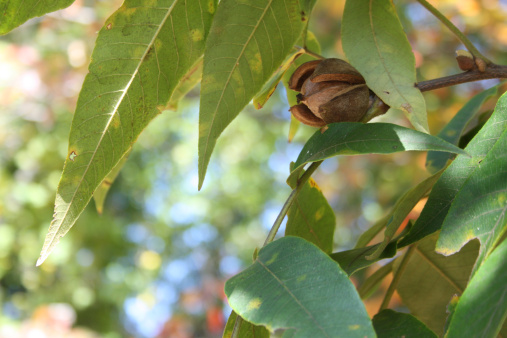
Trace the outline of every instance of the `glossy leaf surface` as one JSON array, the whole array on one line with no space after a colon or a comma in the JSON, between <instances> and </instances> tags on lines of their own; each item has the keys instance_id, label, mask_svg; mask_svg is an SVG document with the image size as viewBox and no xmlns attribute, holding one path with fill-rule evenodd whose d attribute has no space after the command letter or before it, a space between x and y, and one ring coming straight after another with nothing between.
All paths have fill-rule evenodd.
<instances>
[{"instance_id":1,"label":"glossy leaf surface","mask_svg":"<svg viewBox=\"0 0 507 338\"><path fill-rule=\"evenodd\" d=\"M507 241L504 241L500 246L496 248L479 269L472 279L469 285L459 300L452 317L446 336L450 338L467 337L497 337L507 316L507 301L504 299L507 294Z\"/></svg>"},{"instance_id":2,"label":"glossy leaf surface","mask_svg":"<svg viewBox=\"0 0 507 338\"><path fill-rule=\"evenodd\" d=\"M482 245L476 267L479 267L482 262L490 253L506 231L507 191L507 129L502 134L495 144L458 192L444 221L436 249L440 253L447 255L453 254L469 241L474 238L478 238ZM507 109L506 105L501 109Z\"/></svg>"},{"instance_id":3,"label":"glossy leaf surface","mask_svg":"<svg viewBox=\"0 0 507 338\"><path fill-rule=\"evenodd\" d=\"M308 140L301 152L294 166L293 172L295 172L307 163L321 160L338 155L352 155L376 153L379 154L386 154L404 151L415 150L421 151L432 150L437 150L462 154L466 154L463 150L440 139L431 135L407 128L392 124L384 123L372 123L366 124L354 122L344 122L327 125L329 128L323 133L319 130Z\"/></svg>"},{"instance_id":4,"label":"glossy leaf surface","mask_svg":"<svg viewBox=\"0 0 507 338\"><path fill-rule=\"evenodd\" d=\"M441 228L444 221L454 200L467 181L482 164L483 160L495 145L500 137L507 127L507 96L504 94L499 100L493 114L476 136L473 138L465 149L472 157L458 156L444 172L441 176L439 180L435 185L421 214L408 235L400 241L400 246L411 244L437 231ZM483 177L486 179L488 175Z\"/></svg>"},{"instance_id":5,"label":"glossy leaf surface","mask_svg":"<svg viewBox=\"0 0 507 338\"><path fill-rule=\"evenodd\" d=\"M333 246L333 240L336 221L334 212L327 201L319 187L313 179L310 179L304 186L297 196L287 214L288 218L285 233L286 236L295 236L303 238L319 247L323 251L327 253L331 253Z\"/></svg>"},{"instance_id":6,"label":"glossy leaf surface","mask_svg":"<svg viewBox=\"0 0 507 338\"><path fill-rule=\"evenodd\" d=\"M437 136L455 145L458 145L459 140L465 128L469 122L477 113L484 102L496 94L498 90L498 86L495 86L476 95L462 107L449 123L439 132ZM429 172L434 173L443 168L452 155L448 153L430 151L427 155L426 166Z\"/></svg>"},{"instance_id":7,"label":"glossy leaf surface","mask_svg":"<svg viewBox=\"0 0 507 338\"><path fill-rule=\"evenodd\" d=\"M89 69L80 94L70 133L68 154L57 192L54 217L37 264L41 264L73 225L91 198L95 190L103 180L132 146L143 129L166 105L172 92L182 78L201 55L214 10L215 2L204 0L188 3L182 0L155 1L149 7L142 0L128 0L108 19L99 33Z\"/></svg>"},{"instance_id":8,"label":"glossy leaf surface","mask_svg":"<svg viewBox=\"0 0 507 338\"><path fill-rule=\"evenodd\" d=\"M314 245L300 238L288 236L271 243L259 251L258 257L251 266L228 281L225 286L225 292L232 308L241 316L254 324L266 326L270 331L286 328L292 329L286 334L293 337L333 337L337 336L352 337L375 337L370 320L354 286L340 267L323 252Z\"/></svg>"},{"instance_id":9,"label":"glossy leaf surface","mask_svg":"<svg viewBox=\"0 0 507 338\"><path fill-rule=\"evenodd\" d=\"M425 100L420 91L414 86L416 82L415 59L410 45L399 20L393 2L389 0L357 0L346 2L342 26L343 49L349 61L364 77L369 88L387 104L392 108L402 110L415 128L424 132L428 132L428 126Z\"/></svg>"},{"instance_id":10,"label":"glossy leaf surface","mask_svg":"<svg viewBox=\"0 0 507 338\"><path fill-rule=\"evenodd\" d=\"M409 314L397 312L389 309L386 309L376 314L372 320L377 336L379 338L407 337L428 338L437 338L437 335L415 317Z\"/></svg>"},{"instance_id":11,"label":"glossy leaf surface","mask_svg":"<svg viewBox=\"0 0 507 338\"><path fill-rule=\"evenodd\" d=\"M0 35L5 34L32 18L41 16L47 13L53 12L70 6L75 0L58 0L46 2L47 1L38 1L30 0L32 1L18 0L9 0L5 1L0 1L0 14L1 18L0 23Z\"/></svg>"},{"instance_id":12,"label":"glossy leaf surface","mask_svg":"<svg viewBox=\"0 0 507 338\"><path fill-rule=\"evenodd\" d=\"M295 42L299 39L303 26L299 1L295 0L276 1L272 0L222 0L219 6L206 45L202 78L199 123L199 189L202 185L208 164L217 139L226 127L251 100L291 51Z\"/></svg>"},{"instance_id":13,"label":"glossy leaf surface","mask_svg":"<svg viewBox=\"0 0 507 338\"><path fill-rule=\"evenodd\" d=\"M462 294L466 286L479 249L478 241L474 241L466 245L460 252L448 257L438 254L434 250L437 237L436 234L419 242L400 279L397 290L405 306L409 308L410 312L425 324L438 335L442 336L445 320L447 316L446 309L452 297L456 294ZM395 269L399 266L395 263Z\"/></svg>"}]
</instances>

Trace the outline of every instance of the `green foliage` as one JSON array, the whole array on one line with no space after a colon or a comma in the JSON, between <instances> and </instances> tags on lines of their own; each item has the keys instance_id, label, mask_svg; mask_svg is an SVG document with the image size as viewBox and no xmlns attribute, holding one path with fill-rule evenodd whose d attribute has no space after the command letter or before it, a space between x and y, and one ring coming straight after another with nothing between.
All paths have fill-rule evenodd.
<instances>
[{"instance_id":1,"label":"green foliage","mask_svg":"<svg viewBox=\"0 0 507 338\"><path fill-rule=\"evenodd\" d=\"M219 259L233 251L245 261L254 250L254 262L225 282L225 295L204 293L206 326L218 328L213 333L194 331L195 336L213 336L224 327L223 337L268 337L277 330L285 337L430 337L495 336L505 330L506 307L506 211L507 95L500 96L491 118L477 117L502 88L503 84L453 97L450 104L429 91L479 79L507 77L507 67L490 63L439 11L422 0L417 0L448 27L474 55L469 71L449 77L431 78L436 71L426 68L443 49L424 50L416 40L411 16L405 5L386 0L347 0L343 12L341 35L333 29L339 25L326 23L320 4L336 10L336 2L307 0L126 0L111 16L89 31L99 31L75 109L67 149L62 144L67 125L58 131L21 116L31 123L0 136L7 150L0 152L0 178L8 183L0 187L8 202L0 206L0 265L0 300L9 299L5 306L22 302L25 309L48 302L71 301L80 310L78 324L123 334L117 324L101 320L106 312L119 319L124 299L136 300L159 297L158 282L184 273L171 266L184 253L215 257L199 261L202 273L219 285L232 274ZM361 73L370 89L369 117L387 110L379 121L333 123L315 132L293 118L287 127L287 102L291 107L315 94L320 100L339 100L325 91L343 86L347 73L317 84L309 80L300 94L288 88L289 77L302 63L340 53L341 46L351 65ZM0 34L5 34L29 19L70 5L70 1L36 2L0 1ZM56 192L54 214L37 265L49 260L37 270L32 265L40 226L47 227L50 211L42 209L54 194L63 156L66 160ZM203 196L160 178L166 175L177 181L194 181L201 190L206 173L223 185ZM261 248L261 226L288 193L285 180L292 189ZM56 245L81 216L83 226L62 245ZM225 325L219 321L223 297L233 309ZM185 100L200 83L200 103ZM93 196L100 217L84 211ZM47 74L60 62L46 54ZM410 315L385 309L391 304L408 308ZM68 123L65 116L51 103L53 117ZM429 134L429 126L444 125L437 137ZM285 236L274 240L286 215ZM425 174L422 156L408 152L428 151ZM276 169L294 159L300 153L288 172ZM289 130L290 146L281 141L284 128ZM385 297L379 310L372 309L378 296ZM156 219L153 229L141 224L151 217ZM0 55L9 55L13 49L4 48L0 39ZM454 117L443 113L452 102ZM32 55L21 62L41 63ZM350 216L349 204L362 213ZM321 36L326 29L331 32L329 42ZM217 161L209 162L217 144ZM5 39L17 40L17 29ZM317 179L311 177L325 160ZM39 288L43 292L35 297L29 292ZM61 278L60 290L50 285ZM156 124L149 123L168 109ZM19 258L10 258L19 245ZM70 60L74 49L65 47ZM163 325L171 336L172 325ZM280 148L290 155L279 157ZM7 118L1 116L0 131ZM391 299L395 289L401 297ZM225 129L236 119L234 128Z\"/></svg>"},{"instance_id":2,"label":"green foliage","mask_svg":"<svg viewBox=\"0 0 507 338\"><path fill-rule=\"evenodd\" d=\"M60 0L47 3L43 1L32 1L26 2L17 0L13 1L9 0L2 0L0 3L0 14L2 18L0 21L0 35L6 34L30 19L36 17L70 6L75 0Z\"/></svg>"},{"instance_id":3,"label":"green foliage","mask_svg":"<svg viewBox=\"0 0 507 338\"><path fill-rule=\"evenodd\" d=\"M409 43L399 20L393 2L388 0L372 1L364 0L346 1L342 31L343 37L343 47L346 55L351 64L358 69L365 78L368 86L373 91L387 104L393 109L399 109L405 114L415 128L424 132L428 132L428 126L425 101L420 91L413 86L416 82L415 69L415 59Z\"/></svg>"},{"instance_id":4,"label":"green foliage","mask_svg":"<svg viewBox=\"0 0 507 338\"><path fill-rule=\"evenodd\" d=\"M413 316L409 314L396 312L392 310L384 310L376 314L372 321L378 338L409 337L432 338L437 338L435 333Z\"/></svg>"},{"instance_id":5,"label":"green foliage","mask_svg":"<svg viewBox=\"0 0 507 338\"><path fill-rule=\"evenodd\" d=\"M501 327L507 316L507 302L504 301L504 297L507 292L507 286L505 282L507 279L507 261L505 258L507 255L507 242L503 242L488 258L479 269L470 282L468 287L460 298L452 317L446 337L481 336L495 337L499 334Z\"/></svg>"},{"instance_id":6,"label":"green foliage","mask_svg":"<svg viewBox=\"0 0 507 338\"><path fill-rule=\"evenodd\" d=\"M311 335L325 336L374 337L371 322L353 285L339 266L313 244L296 237L284 237L262 248L254 264L227 282L225 288L229 303L236 312L250 322L268 327L271 331L282 328L291 328L288 333L292 337L307 337ZM293 267L287 270L287 266Z\"/></svg>"}]
</instances>

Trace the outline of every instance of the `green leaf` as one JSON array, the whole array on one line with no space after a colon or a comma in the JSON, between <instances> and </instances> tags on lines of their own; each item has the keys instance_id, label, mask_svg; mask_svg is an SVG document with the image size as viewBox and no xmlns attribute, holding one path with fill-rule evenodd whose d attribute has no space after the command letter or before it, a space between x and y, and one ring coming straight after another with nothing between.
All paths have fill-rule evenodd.
<instances>
[{"instance_id":1,"label":"green leaf","mask_svg":"<svg viewBox=\"0 0 507 338\"><path fill-rule=\"evenodd\" d=\"M440 139L434 136L393 124L383 123L372 123L366 124L355 122L344 122L327 125L329 127L323 134L319 129L307 142L301 152L294 166L293 172L295 172L307 163L321 160L338 155L347 155L368 154L372 153L385 154L411 150L425 151L428 150L437 150L462 154L466 154L463 150Z\"/></svg>"},{"instance_id":2,"label":"green leaf","mask_svg":"<svg viewBox=\"0 0 507 338\"><path fill-rule=\"evenodd\" d=\"M132 146L143 129L166 105L175 87L202 54L215 5L214 1L204 0L189 2L181 0L170 2L159 1L148 7L143 0L127 0L105 23L98 36L91 63L80 94L70 133L68 155L57 191L54 218L51 224L37 265L41 264L73 225L90 200L94 191Z\"/></svg>"},{"instance_id":3,"label":"green leaf","mask_svg":"<svg viewBox=\"0 0 507 338\"><path fill-rule=\"evenodd\" d=\"M292 50L294 44L300 36L304 25L302 21L300 5L298 0L275 1L271 0L221 0L206 44L201 91L199 126L199 189L201 189L209 161L217 139L226 127L250 101Z\"/></svg>"},{"instance_id":4,"label":"green leaf","mask_svg":"<svg viewBox=\"0 0 507 338\"><path fill-rule=\"evenodd\" d=\"M415 59L410 45L401 25L394 6L391 0L351 0L346 2L343 18L342 29L342 41L344 51L349 61L365 78L367 86L388 105L393 109L402 110L414 127L422 132L428 132L428 127L425 100L420 91L414 86L416 82Z\"/></svg>"},{"instance_id":5,"label":"green leaf","mask_svg":"<svg viewBox=\"0 0 507 338\"><path fill-rule=\"evenodd\" d=\"M339 263L342 268L349 276L361 269L365 268L382 259L395 257L397 250L397 245L396 241L393 241L382 248L378 255L372 259L367 258L381 246L381 243L366 247L343 251L331 254L330 257L334 260Z\"/></svg>"},{"instance_id":6,"label":"green leaf","mask_svg":"<svg viewBox=\"0 0 507 338\"><path fill-rule=\"evenodd\" d=\"M111 171L104 179L98 187L93 194L94 199L97 211L97 212L102 215L104 203L108 192L110 188L113 183L129 157L130 152L129 150Z\"/></svg>"},{"instance_id":7,"label":"green leaf","mask_svg":"<svg viewBox=\"0 0 507 338\"><path fill-rule=\"evenodd\" d=\"M259 93L254 96L253 100L253 104L256 109L261 109L265 104L274 92L278 84L281 80L284 75L292 64L298 57L304 53L304 50L300 49L290 54L283 62L281 66L277 69L271 78L265 84Z\"/></svg>"},{"instance_id":8,"label":"green leaf","mask_svg":"<svg viewBox=\"0 0 507 338\"><path fill-rule=\"evenodd\" d=\"M201 57L196 62L190 69L187 73L180 81L178 85L174 90L172 94L168 104L166 108L170 110L176 111L180 100L201 81L202 74L203 60Z\"/></svg>"},{"instance_id":9,"label":"green leaf","mask_svg":"<svg viewBox=\"0 0 507 338\"><path fill-rule=\"evenodd\" d=\"M450 338L457 337L497 337L507 316L507 302L505 298L507 294L507 241L504 241L500 246L495 249L478 270L460 298L452 317L446 336Z\"/></svg>"},{"instance_id":10,"label":"green leaf","mask_svg":"<svg viewBox=\"0 0 507 338\"><path fill-rule=\"evenodd\" d=\"M358 290L361 299L365 299L371 296L376 290L383 280L388 274L392 272L392 267L394 264L394 259L388 263L384 265L377 270L369 277L363 283Z\"/></svg>"},{"instance_id":11,"label":"green leaf","mask_svg":"<svg viewBox=\"0 0 507 338\"><path fill-rule=\"evenodd\" d=\"M441 130L437 136L457 146L463 131L470 121L476 114L484 102L488 99L496 95L498 91L499 85L497 85L476 95L464 105L447 125ZM434 173L443 168L452 155L446 153L430 151L427 155L426 166L429 172Z\"/></svg>"},{"instance_id":12,"label":"green leaf","mask_svg":"<svg viewBox=\"0 0 507 338\"><path fill-rule=\"evenodd\" d=\"M505 164L507 163L507 131L506 129L496 143L476 169L469 177L457 194L444 221L436 249L441 254L450 255L458 251L465 244L473 238L479 238L481 246L479 257L476 263L476 270L497 244L506 230L507 192L507 172ZM506 105L501 109L507 109Z\"/></svg>"},{"instance_id":13,"label":"green leaf","mask_svg":"<svg viewBox=\"0 0 507 338\"><path fill-rule=\"evenodd\" d=\"M372 321L378 338L399 338L406 337L429 338L437 338L437 335L415 317L409 314L396 312L390 309L386 309L376 314Z\"/></svg>"},{"instance_id":14,"label":"green leaf","mask_svg":"<svg viewBox=\"0 0 507 338\"><path fill-rule=\"evenodd\" d=\"M433 186L437 181L442 173L442 170L424 180L415 187L406 192L396 203L391 213L382 219L385 223L386 229L384 233L384 240L374 253L366 258L368 259L376 259L380 255L396 233L404 220L421 199L426 196ZM368 238L360 238L358 242L361 241L361 245Z\"/></svg>"},{"instance_id":15,"label":"green leaf","mask_svg":"<svg viewBox=\"0 0 507 338\"><path fill-rule=\"evenodd\" d=\"M496 143L501 135L507 127L507 95L504 94L499 100L493 114L484 126L470 142L465 149L472 157L458 156L444 172L434 187L420 216L407 236L399 242L399 247L414 243L440 229L456 196L477 168L482 165L481 163L486 156Z\"/></svg>"},{"instance_id":16,"label":"green leaf","mask_svg":"<svg viewBox=\"0 0 507 338\"><path fill-rule=\"evenodd\" d=\"M340 267L323 252L314 245L300 238L288 236L271 243L261 249L255 262L248 268L226 282L225 291L231 306L236 312L251 323L265 326L271 331L287 328L292 328L288 334L294 337L334 337L338 336L351 337L375 337L370 320L354 286Z\"/></svg>"},{"instance_id":17,"label":"green leaf","mask_svg":"<svg viewBox=\"0 0 507 338\"><path fill-rule=\"evenodd\" d=\"M268 330L262 326L257 326L244 320L243 320L239 329L237 337L246 338L269 338L270 335ZM229 317L224 330L222 338L231 338L237 318L238 318L237 314L233 311Z\"/></svg>"},{"instance_id":18,"label":"green leaf","mask_svg":"<svg viewBox=\"0 0 507 338\"><path fill-rule=\"evenodd\" d=\"M47 2L43 1L8 0L2 0L0 3L0 14L1 18L0 23L0 35L6 34L13 29L19 26L28 20L32 18L41 16L47 13L53 12L70 6L75 0L57 0Z\"/></svg>"},{"instance_id":19,"label":"green leaf","mask_svg":"<svg viewBox=\"0 0 507 338\"><path fill-rule=\"evenodd\" d=\"M411 313L424 323L439 336L442 336L446 315L446 308L453 295L462 293L466 286L479 249L478 241L474 241L468 244L457 254L447 257L434 252L437 236L436 234L421 241L417 246L414 253L408 263L405 270L398 283L397 290L403 302L409 309ZM399 261L395 261L395 270L399 264Z\"/></svg>"},{"instance_id":20,"label":"green leaf","mask_svg":"<svg viewBox=\"0 0 507 338\"><path fill-rule=\"evenodd\" d=\"M331 253L333 246L333 239L336 222L335 215L328 203L322 192L314 180L310 178L309 182L305 184L293 203L288 212L288 219L285 232L285 236L295 236L303 238L319 247L323 251L327 253Z\"/></svg>"}]
</instances>

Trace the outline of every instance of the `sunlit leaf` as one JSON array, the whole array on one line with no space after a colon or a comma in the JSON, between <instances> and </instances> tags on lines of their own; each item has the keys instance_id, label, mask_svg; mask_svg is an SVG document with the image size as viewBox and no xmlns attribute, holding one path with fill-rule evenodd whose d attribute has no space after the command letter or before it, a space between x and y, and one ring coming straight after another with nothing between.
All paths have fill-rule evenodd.
<instances>
[{"instance_id":1,"label":"sunlit leaf","mask_svg":"<svg viewBox=\"0 0 507 338\"><path fill-rule=\"evenodd\" d=\"M338 155L352 155L376 153L385 154L411 150L425 151L428 150L437 150L462 154L466 154L463 150L440 139L434 136L414 130L392 124L384 123L372 123L366 124L354 122L343 122L328 125L328 129L324 132L318 131L308 140L301 152L294 166L293 173L307 163L321 160Z\"/></svg>"},{"instance_id":2,"label":"sunlit leaf","mask_svg":"<svg viewBox=\"0 0 507 338\"><path fill-rule=\"evenodd\" d=\"M505 298L507 291L507 240L498 246L479 268L460 298L453 314L446 336L450 338L471 337L497 337L507 316L507 302Z\"/></svg>"},{"instance_id":3,"label":"sunlit leaf","mask_svg":"<svg viewBox=\"0 0 507 338\"><path fill-rule=\"evenodd\" d=\"M278 84L281 80L283 76L295 60L304 53L304 50L300 49L290 54L283 62L281 66L277 69L271 78L266 82L261 90L253 99L253 104L256 109L261 109L265 104L274 92Z\"/></svg>"},{"instance_id":4,"label":"sunlit leaf","mask_svg":"<svg viewBox=\"0 0 507 338\"><path fill-rule=\"evenodd\" d=\"M172 94L168 104L166 108L170 110L176 111L178 106L179 101L191 90L201 81L202 73L203 61L200 57L196 62L189 70L186 75L182 77L178 85L174 90Z\"/></svg>"},{"instance_id":5,"label":"sunlit leaf","mask_svg":"<svg viewBox=\"0 0 507 338\"><path fill-rule=\"evenodd\" d=\"M386 309L375 315L372 321L378 338L408 337L427 338L437 338L437 335L415 317L409 314L397 312L389 309Z\"/></svg>"},{"instance_id":6,"label":"sunlit leaf","mask_svg":"<svg viewBox=\"0 0 507 338\"><path fill-rule=\"evenodd\" d=\"M399 20L393 2L389 0L355 0L346 2L343 18L342 29L342 41L344 51L349 61L364 77L369 88L387 104L393 109L401 109L415 128L424 132L428 132L428 127L425 100L420 91L414 86L416 82L415 59L410 45Z\"/></svg>"},{"instance_id":7,"label":"sunlit leaf","mask_svg":"<svg viewBox=\"0 0 507 338\"><path fill-rule=\"evenodd\" d=\"M257 326L244 320L240 324L237 337L246 338L269 338L270 336L269 331L265 327L261 326ZM236 313L232 311L229 317L225 328L222 337L225 338L231 338L232 336L235 324L238 317Z\"/></svg>"},{"instance_id":8,"label":"sunlit leaf","mask_svg":"<svg viewBox=\"0 0 507 338\"><path fill-rule=\"evenodd\" d=\"M437 238L436 234L419 242L400 279L397 290L404 304L409 308L410 312L425 324L438 335L442 336L445 320L447 316L446 308L454 294L462 294L466 286L478 252L479 246L477 241L473 241L466 245L460 252L448 257L435 253L434 249ZM399 263L395 262L395 271Z\"/></svg>"},{"instance_id":9,"label":"sunlit leaf","mask_svg":"<svg viewBox=\"0 0 507 338\"><path fill-rule=\"evenodd\" d=\"M295 43L300 36L304 25L298 0L275 1L271 0L221 0L206 45L202 78L199 123L199 189L201 189L209 161L217 139L226 127L250 101L292 50Z\"/></svg>"},{"instance_id":10,"label":"sunlit leaf","mask_svg":"<svg viewBox=\"0 0 507 338\"><path fill-rule=\"evenodd\" d=\"M241 316L254 324L266 326L270 331L286 328L292 328L288 334L292 337L375 337L370 320L354 286L339 266L317 247L301 238L288 236L278 240L261 249L254 264L228 281L225 286L225 292L232 308Z\"/></svg>"},{"instance_id":11,"label":"sunlit leaf","mask_svg":"<svg viewBox=\"0 0 507 338\"><path fill-rule=\"evenodd\" d=\"M349 275L351 275L361 269L365 268L382 259L395 257L397 250L396 240L392 242L382 248L379 254L374 259L368 259L368 256L377 250L381 245L381 243L366 247L358 248L335 253L331 254L330 257L334 260L339 263L343 270Z\"/></svg>"},{"instance_id":12,"label":"sunlit leaf","mask_svg":"<svg viewBox=\"0 0 507 338\"><path fill-rule=\"evenodd\" d=\"M76 0L57 0L48 2L44 1L38 1L30 0L32 1L20 0L8 0L6 1L2 0L0 3L0 35L3 35L27 21L29 19L41 16L45 14L65 8L71 5Z\"/></svg>"},{"instance_id":13,"label":"sunlit leaf","mask_svg":"<svg viewBox=\"0 0 507 338\"><path fill-rule=\"evenodd\" d=\"M314 180L310 179L304 186L299 193L287 214L288 218L285 233L286 236L295 236L303 238L317 246L326 253L331 253L333 246L333 240L336 221L334 212L328 203L322 192ZM291 187L295 188L295 185Z\"/></svg>"},{"instance_id":14,"label":"sunlit leaf","mask_svg":"<svg viewBox=\"0 0 507 338\"><path fill-rule=\"evenodd\" d=\"M441 130L437 136L455 145L458 145L459 140L465 128L469 122L475 115L486 100L493 96L495 96L498 90L498 85L497 85L476 95L460 109L450 122ZM431 173L434 173L443 168L444 168L447 162L452 156L448 153L430 151L427 155L426 166Z\"/></svg>"},{"instance_id":15,"label":"sunlit leaf","mask_svg":"<svg viewBox=\"0 0 507 338\"><path fill-rule=\"evenodd\" d=\"M371 253L368 259L376 259L382 252L394 236L405 219L412 210L423 197L425 197L440 177L443 171L440 171L426 179L413 188L408 191L397 201L390 214L383 218L382 220L385 224L386 229L384 233L384 240L375 252ZM366 242L367 238L363 237L364 233L359 239L358 244Z\"/></svg>"},{"instance_id":16,"label":"sunlit leaf","mask_svg":"<svg viewBox=\"0 0 507 338\"><path fill-rule=\"evenodd\" d=\"M439 253L450 255L460 250L461 247L473 238L479 238L481 246L479 257L476 263L475 271L498 243L505 231L507 222L506 216L507 206L507 131L506 129L476 169L468 178L457 194L444 221L436 249ZM497 106L497 109L507 109L507 105L502 107Z\"/></svg>"},{"instance_id":17,"label":"sunlit leaf","mask_svg":"<svg viewBox=\"0 0 507 338\"><path fill-rule=\"evenodd\" d=\"M103 180L97 188L93 194L94 199L97 211L100 214L102 214L104 204L108 191L126 162L131 151L128 151L123 157Z\"/></svg>"},{"instance_id":18,"label":"sunlit leaf","mask_svg":"<svg viewBox=\"0 0 507 338\"><path fill-rule=\"evenodd\" d=\"M216 3L208 0L188 2L182 0L168 1L153 1L149 7L143 0L127 0L105 23L98 36L89 70L79 97L70 133L68 154L57 192L54 216L37 265L42 263L75 222L91 198L94 191L131 147L143 129L166 105L174 89L202 53Z\"/></svg>"},{"instance_id":19,"label":"sunlit leaf","mask_svg":"<svg viewBox=\"0 0 507 338\"><path fill-rule=\"evenodd\" d=\"M440 229L456 196L476 169L480 167L483 160L496 143L501 135L507 127L507 95L504 94L499 100L493 114L484 126L468 145L465 149L472 157L458 156L444 172L432 190L424 209L408 235L400 241L400 246L408 245L417 241Z\"/></svg>"}]
</instances>

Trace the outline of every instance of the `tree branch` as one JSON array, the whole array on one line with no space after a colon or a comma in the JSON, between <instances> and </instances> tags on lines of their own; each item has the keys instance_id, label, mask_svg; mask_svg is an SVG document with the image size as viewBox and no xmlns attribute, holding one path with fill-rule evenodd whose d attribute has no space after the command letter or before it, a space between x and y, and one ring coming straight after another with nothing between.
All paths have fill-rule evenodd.
<instances>
[{"instance_id":1,"label":"tree branch","mask_svg":"<svg viewBox=\"0 0 507 338\"><path fill-rule=\"evenodd\" d=\"M416 83L416 87L422 92L428 91L460 84L464 83L471 82L488 79L492 79L507 78L507 66L493 64L489 64L486 68L484 72L477 70L472 70L462 73L444 77L426 81L422 81L418 83Z\"/></svg>"}]
</instances>

